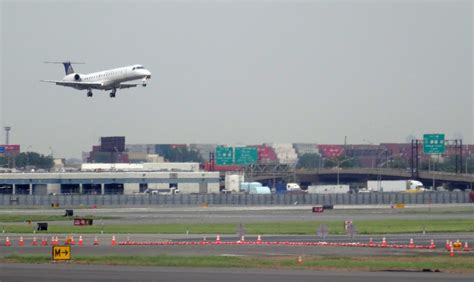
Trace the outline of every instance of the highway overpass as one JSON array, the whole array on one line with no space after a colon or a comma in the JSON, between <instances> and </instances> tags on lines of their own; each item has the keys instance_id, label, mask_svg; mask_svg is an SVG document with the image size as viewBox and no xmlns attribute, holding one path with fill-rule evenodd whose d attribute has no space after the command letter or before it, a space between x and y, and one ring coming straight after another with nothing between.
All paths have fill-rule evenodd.
<instances>
[{"instance_id":1,"label":"highway overpass","mask_svg":"<svg viewBox=\"0 0 474 282\"><path fill-rule=\"evenodd\" d=\"M337 183L338 177L340 183L366 183L367 180L389 180L412 179L410 170L399 169L377 168L325 168L327 169L303 170L293 170L289 169L273 170L263 170L255 169L251 171L246 171L247 180L252 181L270 182L279 180L311 184L326 183ZM460 174L439 172L419 171L419 176L418 180L422 181L426 187L432 186L434 181L436 187L445 185L452 189L472 189L474 181L474 174Z\"/></svg>"}]
</instances>

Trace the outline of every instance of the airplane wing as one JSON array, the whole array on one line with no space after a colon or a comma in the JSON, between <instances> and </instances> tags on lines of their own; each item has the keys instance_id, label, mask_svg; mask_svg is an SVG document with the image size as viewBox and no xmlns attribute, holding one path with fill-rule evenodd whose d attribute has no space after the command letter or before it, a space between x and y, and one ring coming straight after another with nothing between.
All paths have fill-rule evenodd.
<instances>
[{"instance_id":1,"label":"airplane wing","mask_svg":"<svg viewBox=\"0 0 474 282\"><path fill-rule=\"evenodd\" d=\"M73 87L78 88L88 89L89 88L97 88L103 86L103 84L98 82L74 82L66 81L46 80L41 80L42 82L46 82L55 83L56 85Z\"/></svg>"},{"instance_id":2,"label":"airplane wing","mask_svg":"<svg viewBox=\"0 0 474 282\"><path fill-rule=\"evenodd\" d=\"M122 88L127 88L136 87L137 85L138 84L133 84L121 83L119 87L117 88L124 89Z\"/></svg>"}]
</instances>

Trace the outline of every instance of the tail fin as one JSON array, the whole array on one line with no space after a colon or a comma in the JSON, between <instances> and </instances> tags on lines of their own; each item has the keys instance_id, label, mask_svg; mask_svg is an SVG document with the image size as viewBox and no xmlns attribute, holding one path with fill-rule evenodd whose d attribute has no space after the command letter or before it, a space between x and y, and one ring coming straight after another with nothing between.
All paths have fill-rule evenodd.
<instances>
[{"instance_id":1,"label":"tail fin","mask_svg":"<svg viewBox=\"0 0 474 282\"><path fill-rule=\"evenodd\" d=\"M65 71L66 75L68 75L74 73L74 68L73 70L72 64L85 64L81 62L75 62L65 61L63 62L43 62L46 63L59 64L63 64Z\"/></svg>"},{"instance_id":2,"label":"tail fin","mask_svg":"<svg viewBox=\"0 0 474 282\"><path fill-rule=\"evenodd\" d=\"M72 68L71 62L63 62L63 63L65 70L66 75L70 75L68 74L74 73L73 66Z\"/></svg>"}]
</instances>

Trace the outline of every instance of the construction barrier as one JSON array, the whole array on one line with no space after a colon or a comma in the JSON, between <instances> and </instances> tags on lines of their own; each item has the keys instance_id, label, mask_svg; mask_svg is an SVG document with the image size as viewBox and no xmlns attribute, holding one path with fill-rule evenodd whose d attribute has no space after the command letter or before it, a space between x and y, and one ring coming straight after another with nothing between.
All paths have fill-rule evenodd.
<instances>
[{"instance_id":1,"label":"construction barrier","mask_svg":"<svg viewBox=\"0 0 474 282\"><path fill-rule=\"evenodd\" d=\"M132 241L127 237L126 241L118 242L113 234L111 244L113 246L185 246L208 245L241 245L276 246L317 246L340 247L352 247L375 248L410 249L420 249L433 250L437 247L432 239L428 245L416 245L412 239L406 244L389 244L383 236L382 243L376 243L370 237L368 242L364 243L358 242L346 242L342 243L336 242L293 241L264 241L260 235L253 241L246 241L244 236L241 236L239 240L235 241L222 241L218 234L215 241L208 241L205 237L200 241L159 241L155 242L151 241ZM464 252L469 252L470 248L467 242L463 243L458 240L455 242L446 241L446 249L453 257L455 251ZM36 237L32 237L31 246L48 246L48 240L43 237L39 245ZM51 236L51 246L59 245L59 240L57 236ZM65 244L74 245L74 240L72 236L68 236ZM22 236L19 236L18 246L24 246L25 242ZM4 246L11 246L10 238L6 236ZM99 240L95 235L92 245L99 246ZM83 239L80 235L78 245L83 246Z\"/></svg>"}]
</instances>

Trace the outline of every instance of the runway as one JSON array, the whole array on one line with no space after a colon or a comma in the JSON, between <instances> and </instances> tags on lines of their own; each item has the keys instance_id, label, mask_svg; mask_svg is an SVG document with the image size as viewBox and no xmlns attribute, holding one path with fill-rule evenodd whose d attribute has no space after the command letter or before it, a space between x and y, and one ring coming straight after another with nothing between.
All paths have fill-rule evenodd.
<instances>
[{"instance_id":1,"label":"runway","mask_svg":"<svg viewBox=\"0 0 474 282\"><path fill-rule=\"evenodd\" d=\"M257 207L223 207L219 206L201 207L169 207L165 206L141 208L99 208L95 209L81 208L73 209L75 216L97 216L114 217L114 219L105 219L96 221L96 224L144 224L151 223L155 224L176 223L242 223L303 221L316 220L350 220L354 221L358 220L403 219L453 219L473 218L474 214L474 204L447 204L445 205L424 205L408 206L404 209L391 209L389 205L355 206L336 206L331 210L326 210L322 213L312 213L312 206L303 206L297 205L293 206ZM50 215L64 215L64 209L41 208L43 209L0 209L0 214L23 214ZM54 224L71 224L71 221L55 221Z\"/></svg>"},{"instance_id":2,"label":"runway","mask_svg":"<svg viewBox=\"0 0 474 282\"><path fill-rule=\"evenodd\" d=\"M73 255L80 256L127 255L150 256L166 255L179 256L205 255L214 256L232 255L239 256L362 256L427 255L427 256L448 255L444 247L447 239L454 241L469 242L470 249L474 246L474 234L468 233L459 233L455 234L431 234L427 235L417 234L403 234L386 236L386 240L388 244L408 245L410 239L414 239L414 244L428 246L433 238L436 249L384 248L368 247L328 246L295 246L290 244L294 242L307 242L314 243L323 241L315 236L278 235L261 236L263 244L242 244L236 243L239 239L234 235L227 235L221 236L222 242L232 243L232 245L222 244L215 244L216 235L205 235L141 234L121 234L115 236L117 245L113 247L111 241L112 235L83 235L83 246L78 245L78 236L75 236L75 245L71 246ZM31 246L33 235L29 234L17 234L9 237L12 245L8 247L2 245L6 236L1 236L0 257L16 254L33 255L51 255L51 246ZM198 245L154 245L134 246L120 245L125 241L138 242L153 242L157 243L164 242L198 242ZM357 236L353 241L367 244L371 237L375 244L380 244L383 236ZM328 236L324 242L339 243L347 243L352 242L348 236ZM474 249L469 252L462 252L461 256L474 257ZM256 242L256 236L246 236L246 242ZM288 242L289 244L268 245L264 242ZM24 238L25 246L19 246L18 244L20 236ZM99 240L99 245L92 245L95 237ZM61 239L60 244L64 244L65 236L59 236ZM37 237L39 245L42 237ZM208 244L200 244L205 239Z\"/></svg>"},{"instance_id":3,"label":"runway","mask_svg":"<svg viewBox=\"0 0 474 282\"><path fill-rule=\"evenodd\" d=\"M71 247L72 258L79 256L98 256L115 255L138 256L235 256L258 257L309 257L408 256L412 255L435 256L449 256L444 247L447 240L467 241L472 248L474 244L474 233L444 233L390 234L371 236L355 234L353 238L347 235L329 235L324 238L316 236L316 227L314 235L283 235L261 234L262 241L297 242L317 242L322 241L340 243L355 242L368 243L371 238L376 243L380 243L384 236L389 244L408 244L411 237L417 245L429 245L432 238L437 249L413 249L319 246L262 245L219 245L215 244L187 246L176 245L164 246L111 246L112 234L72 234L78 244L79 235L83 236L84 246L75 245ZM112 266L98 266L67 264L48 264L38 265L16 264L1 264L0 281L76 281L93 280L128 281L145 280L178 281L188 280L199 281L333 281L398 281L402 279L408 281L473 281L473 275L465 275L440 273L394 272L360 272L289 270L221 269ZM115 218L94 222L94 224L103 224L220 223L232 223L237 225L241 223L328 220L349 220L396 219L444 219L473 218L473 205L456 205L451 207L423 207L409 208L402 210L385 207L369 207L353 209L336 209L317 214L311 212L311 207L302 206L286 207L254 207L248 208L226 207L172 207L127 208L109 209L74 209L74 215L111 216ZM50 242L51 236L58 236L62 244L68 234L33 234L0 234L0 257L12 255L51 255L51 246L31 246L32 238L36 236L39 244L44 236ZM115 234L117 242L133 241L140 242L215 242L217 234L186 234L184 230L182 234ZM56 215L64 214L64 210L52 209L37 209L33 210L20 209L16 210L0 210L0 214L33 214ZM223 242L237 242L240 238L235 234L220 235ZM474 250L469 252L460 252L456 255L472 259L474 255ZM244 236L246 241L257 241L257 236L253 234ZM66 221L55 221L54 224L71 225L73 219ZM8 247L2 245L7 235L13 244ZM17 246L21 235L25 241L25 246ZM98 247L92 244L95 237L100 241Z\"/></svg>"},{"instance_id":4,"label":"runway","mask_svg":"<svg viewBox=\"0 0 474 282\"><path fill-rule=\"evenodd\" d=\"M319 281L328 282L339 281L346 282L353 281L376 282L383 281L387 282L410 281L467 281L472 282L473 276L468 274L437 273L421 272L347 272L296 270L267 269L263 270L255 269L180 268L160 267L99 266L87 265L57 264L0 264L0 281L75 281L192 281L225 281L229 282L240 281L276 282L299 281Z\"/></svg>"}]
</instances>

